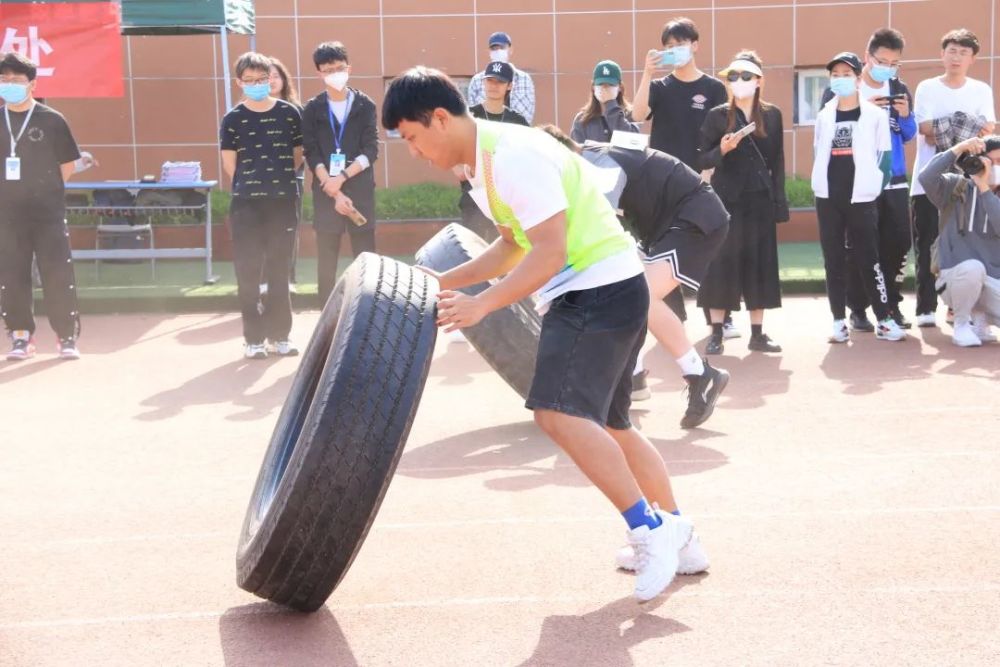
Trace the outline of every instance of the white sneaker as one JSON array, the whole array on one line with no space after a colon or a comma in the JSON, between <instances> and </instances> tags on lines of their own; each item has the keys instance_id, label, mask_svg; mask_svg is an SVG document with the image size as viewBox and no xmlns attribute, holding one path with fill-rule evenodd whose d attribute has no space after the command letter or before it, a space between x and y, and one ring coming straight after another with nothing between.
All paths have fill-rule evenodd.
<instances>
[{"instance_id":1,"label":"white sneaker","mask_svg":"<svg viewBox=\"0 0 1000 667\"><path fill-rule=\"evenodd\" d=\"M248 343L245 346L244 358L259 360L266 359L268 355L266 347L263 343L256 344Z\"/></svg>"},{"instance_id":2,"label":"white sneaker","mask_svg":"<svg viewBox=\"0 0 1000 667\"><path fill-rule=\"evenodd\" d=\"M273 342L271 346L270 351L279 356L286 357L298 356L299 350L295 344L289 340L282 340L284 341Z\"/></svg>"},{"instance_id":3,"label":"white sneaker","mask_svg":"<svg viewBox=\"0 0 1000 667\"><path fill-rule=\"evenodd\" d=\"M58 346L58 354L61 359L66 360L79 360L81 357L79 350L73 337L62 339L60 339Z\"/></svg>"},{"instance_id":4,"label":"white sneaker","mask_svg":"<svg viewBox=\"0 0 1000 667\"><path fill-rule=\"evenodd\" d=\"M972 322L973 331L983 344L995 342L999 339L993 333L986 315L984 312L974 312Z\"/></svg>"},{"instance_id":5,"label":"white sneaker","mask_svg":"<svg viewBox=\"0 0 1000 667\"><path fill-rule=\"evenodd\" d=\"M915 323L917 327L923 328L936 327L936 317L934 313L924 313L922 314L917 314L915 318Z\"/></svg>"},{"instance_id":6,"label":"white sneaker","mask_svg":"<svg viewBox=\"0 0 1000 667\"><path fill-rule=\"evenodd\" d=\"M850 339L850 333L847 325L846 320L840 319L833 322L832 332L828 339L830 343L847 343Z\"/></svg>"},{"instance_id":7,"label":"white sneaker","mask_svg":"<svg viewBox=\"0 0 1000 667\"><path fill-rule=\"evenodd\" d=\"M901 341L906 338L906 332L890 317L878 322L875 333L877 339L895 342Z\"/></svg>"},{"instance_id":8,"label":"white sneaker","mask_svg":"<svg viewBox=\"0 0 1000 667\"><path fill-rule=\"evenodd\" d=\"M700 573L708 570L710 563L696 533L692 531L689 541L679 552L679 562L676 574L683 575L691 575ZM631 546L626 545L620 548L616 554L616 564L617 568L634 573L635 565L634 551Z\"/></svg>"},{"instance_id":9,"label":"white sneaker","mask_svg":"<svg viewBox=\"0 0 1000 667\"><path fill-rule=\"evenodd\" d=\"M662 593L674 579L679 565L679 551L689 541L692 530L691 524L683 518L663 513L657 513L663 522L655 530L643 525L628 532L628 540L633 549L636 578L634 596L641 602L649 601Z\"/></svg>"},{"instance_id":10,"label":"white sneaker","mask_svg":"<svg viewBox=\"0 0 1000 667\"><path fill-rule=\"evenodd\" d=\"M20 361L29 359L34 357L36 353L36 349L33 336L26 330L16 330L11 333L11 340L12 346L6 357L7 361Z\"/></svg>"},{"instance_id":11,"label":"white sneaker","mask_svg":"<svg viewBox=\"0 0 1000 667\"><path fill-rule=\"evenodd\" d=\"M961 347L977 347L982 345L982 341L976 334L970 321L956 320L954 327L952 338L954 345Z\"/></svg>"},{"instance_id":12,"label":"white sneaker","mask_svg":"<svg viewBox=\"0 0 1000 667\"><path fill-rule=\"evenodd\" d=\"M739 329L731 322L726 322L723 326L723 339L725 340L737 338L740 338L742 335Z\"/></svg>"}]
</instances>

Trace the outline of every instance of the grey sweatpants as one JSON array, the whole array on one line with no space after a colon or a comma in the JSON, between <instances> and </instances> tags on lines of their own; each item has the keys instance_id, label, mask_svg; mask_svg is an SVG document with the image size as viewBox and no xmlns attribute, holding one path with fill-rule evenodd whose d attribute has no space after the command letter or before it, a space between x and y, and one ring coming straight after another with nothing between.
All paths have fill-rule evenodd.
<instances>
[{"instance_id":1,"label":"grey sweatpants","mask_svg":"<svg viewBox=\"0 0 1000 667\"><path fill-rule=\"evenodd\" d=\"M936 288L947 305L954 310L957 322L971 317L974 312L984 312L990 324L1000 327L1000 280L989 276L983 263L978 260L970 259L950 268L942 270L936 282Z\"/></svg>"}]
</instances>

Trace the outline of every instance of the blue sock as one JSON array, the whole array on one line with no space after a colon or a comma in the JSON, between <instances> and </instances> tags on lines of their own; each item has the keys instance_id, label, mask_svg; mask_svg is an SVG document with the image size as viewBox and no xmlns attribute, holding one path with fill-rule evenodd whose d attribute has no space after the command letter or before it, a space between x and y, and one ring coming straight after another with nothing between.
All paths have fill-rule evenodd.
<instances>
[{"instance_id":1,"label":"blue sock","mask_svg":"<svg viewBox=\"0 0 1000 667\"><path fill-rule=\"evenodd\" d=\"M652 508L643 497L636 503L621 514L626 521L631 531L641 526L645 525L652 529L661 525L662 521L654 512Z\"/></svg>"}]
</instances>

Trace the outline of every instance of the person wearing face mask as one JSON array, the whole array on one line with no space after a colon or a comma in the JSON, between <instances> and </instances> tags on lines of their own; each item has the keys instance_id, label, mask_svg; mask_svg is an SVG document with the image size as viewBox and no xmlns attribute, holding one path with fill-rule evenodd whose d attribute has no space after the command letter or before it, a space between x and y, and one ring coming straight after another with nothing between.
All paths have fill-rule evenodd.
<instances>
[{"instance_id":1,"label":"person wearing face mask","mask_svg":"<svg viewBox=\"0 0 1000 667\"><path fill-rule=\"evenodd\" d=\"M993 133L996 120L993 91L988 83L968 77L968 72L976 60L981 45L975 34L963 28L946 33L941 42L941 56L944 72L940 75L920 82L915 91L914 111L920 135L917 141L911 193L913 242L916 260L916 325L922 327L936 327L937 296L934 277L930 269L930 250L938 233L938 211L926 195L918 175L938 151L948 149L955 141L954 135L946 139L937 136L934 125L958 120L959 115L982 125L973 129L981 136ZM958 138L959 142L975 133Z\"/></svg>"},{"instance_id":2,"label":"person wearing face mask","mask_svg":"<svg viewBox=\"0 0 1000 667\"><path fill-rule=\"evenodd\" d=\"M300 113L294 105L270 96L270 58L258 53L248 51L235 62L235 74L245 98L224 116L220 130L220 144L223 169L232 181L232 202L230 212L238 293L245 341L244 357L248 359L265 359L270 352L279 356L296 356L299 349L288 339L293 321L288 287L290 266L296 234L299 193L296 171L302 160L302 130ZM268 285L268 295L261 308L260 282L263 275Z\"/></svg>"},{"instance_id":3,"label":"person wearing face mask","mask_svg":"<svg viewBox=\"0 0 1000 667\"><path fill-rule=\"evenodd\" d=\"M893 319L904 329L910 328L910 324L901 313L899 306L902 300L901 289L907 255L911 246L908 182L905 146L917 133L916 117L911 113L912 99L909 89L897 76L905 42L899 32L890 28L883 28L876 31L869 40L859 88L861 97L886 110L889 116L892 139L892 166L891 179L877 199L878 213L879 261L885 273ZM847 302L850 309L849 327L854 331L871 332L876 328L867 317L868 299L861 280L861 272L849 250L847 270ZM828 87L822 99L823 105L836 96Z\"/></svg>"},{"instance_id":4,"label":"person wearing face mask","mask_svg":"<svg viewBox=\"0 0 1000 667\"><path fill-rule=\"evenodd\" d=\"M781 307L776 223L789 220L785 181L782 114L779 108L762 100L763 72L761 59L753 51L742 51L720 74L727 82L732 100L709 111L701 131L700 169L713 169L712 185L731 215L730 231L721 250L712 263L698 293L698 306L710 310L712 333L706 348L706 354L721 354L723 350L723 321L727 311L739 310L742 299L750 312L751 332L748 348L753 351L779 353L782 349L763 332L763 310ZM748 135L739 131L752 123L756 128Z\"/></svg>"},{"instance_id":5,"label":"person wearing face mask","mask_svg":"<svg viewBox=\"0 0 1000 667\"><path fill-rule=\"evenodd\" d=\"M521 115L530 126L533 119L535 110L535 88L532 78L528 73L513 66L511 60L513 56L513 48L512 41L508 33L502 32L496 32L490 35L488 42L490 62L499 62L511 64L514 74L508 105L511 109ZM467 94L467 100L470 107L483 103L486 97L484 72L479 72L471 79Z\"/></svg>"},{"instance_id":6,"label":"person wearing face mask","mask_svg":"<svg viewBox=\"0 0 1000 667\"><path fill-rule=\"evenodd\" d=\"M883 109L860 97L859 88L862 65L856 53L842 52L826 65L830 75L830 87L836 97L828 102L817 116L814 132L814 162L811 180L815 198L826 277L827 294L834 321L829 341L833 343L847 343L850 338L846 317L846 237L855 256L867 294L878 321L875 330L878 340L901 341L907 336L893 318L886 282L878 258L878 210L876 200L891 179L892 147L889 118Z\"/></svg>"},{"instance_id":7,"label":"person wearing face mask","mask_svg":"<svg viewBox=\"0 0 1000 667\"><path fill-rule=\"evenodd\" d=\"M962 347L975 347L998 340L990 329L991 325L1000 326L1000 200L994 190L1000 186L1000 136L991 135L984 138L971 138L935 156L918 175L926 196L940 212L940 226L936 246L936 266L932 260L931 270L936 275L935 290L955 314L952 340L955 345ZM962 173L955 173L956 166Z\"/></svg>"},{"instance_id":8,"label":"person wearing face mask","mask_svg":"<svg viewBox=\"0 0 1000 667\"><path fill-rule=\"evenodd\" d=\"M661 35L662 50L650 50L647 55L642 77L632 102L633 117L638 120L651 120L650 147L673 155L693 169L697 170L700 129L709 110L727 101L727 92L723 83L699 70L696 61L700 37L696 26L690 19L681 17L670 21L665 25ZM676 290L668 296L668 303L682 320L686 319L682 290ZM673 70L663 78L653 79L654 74L666 67ZM740 335L734 328L727 331L727 337Z\"/></svg>"},{"instance_id":9,"label":"person wearing face mask","mask_svg":"<svg viewBox=\"0 0 1000 667\"><path fill-rule=\"evenodd\" d=\"M0 309L12 342L7 358L10 362L24 360L35 355L32 279L32 260L36 257L42 281L48 319L59 340L58 353L62 359L78 359L80 355L77 345L80 326L74 271L65 219L65 182L74 172L74 164L81 156L68 124L60 113L34 99L37 65L19 53L5 53L0 60L0 97L4 101L0 147L5 163L0 186Z\"/></svg>"},{"instance_id":10,"label":"person wearing face mask","mask_svg":"<svg viewBox=\"0 0 1000 667\"><path fill-rule=\"evenodd\" d=\"M352 253L356 257L362 252L375 252L375 180L372 168L378 156L378 138L376 106L371 98L348 84L351 68L346 47L340 41L319 44L313 54L313 61L326 89L307 102L303 115L303 134L306 161L313 173L314 217L318 256L318 282L320 303L324 305L337 279L341 240L346 230L350 237ZM359 212L366 222L360 225Z\"/></svg>"},{"instance_id":11,"label":"person wearing face mask","mask_svg":"<svg viewBox=\"0 0 1000 667\"><path fill-rule=\"evenodd\" d=\"M587 102L574 118L570 137L576 142L593 141L608 142L615 130L636 133L640 132L639 124L632 121L631 107L625 98L620 65L610 60L604 60L595 65L591 93Z\"/></svg>"}]
</instances>

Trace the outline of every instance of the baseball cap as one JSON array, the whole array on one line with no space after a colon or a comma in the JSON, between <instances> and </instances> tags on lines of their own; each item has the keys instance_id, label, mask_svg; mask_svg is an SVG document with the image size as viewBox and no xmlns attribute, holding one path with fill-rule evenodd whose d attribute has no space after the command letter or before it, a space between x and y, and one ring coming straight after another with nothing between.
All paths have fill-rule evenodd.
<instances>
[{"instance_id":1,"label":"baseball cap","mask_svg":"<svg viewBox=\"0 0 1000 667\"><path fill-rule=\"evenodd\" d=\"M510 36L504 32L496 32L490 35L488 45L491 47L497 45L503 45L510 46L512 43Z\"/></svg>"},{"instance_id":2,"label":"baseball cap","mask_svg":"<svg viewBox=\"0 0 1000 667\"><path fill-rule=\"evenodd\" d=\"M620 66L612 60L603 60L596 65L593 75L593 80L595 84L609 84L616 85L621 83L622 75Z\"/></svg>"},{"instance_id":3,"label":"baseball cap","mask_svg":"<svg viewBox=\"0 0 1000 667\"><path fill-rule=\"evenodd\" d=\"M490 78L498 80L505 83L512 83L514 76L514 72L513 68L510 64L502 62L491 62L486 68L483 74L484 78Z\"/></svg>"},{"instance_id":4,"label":"baseball cap","mask_svg":"<svg viewBox=\"0 0 1000 667\"><path fill-rule=\"evenodd\" d=\"M858 56L851 52L841 52L828 62L826 67L828 71L832 71L833 67L838 63L843 63L849 65L856 75L860 75L862 71L862 64Z\"/></svg>"}]
</instances>

